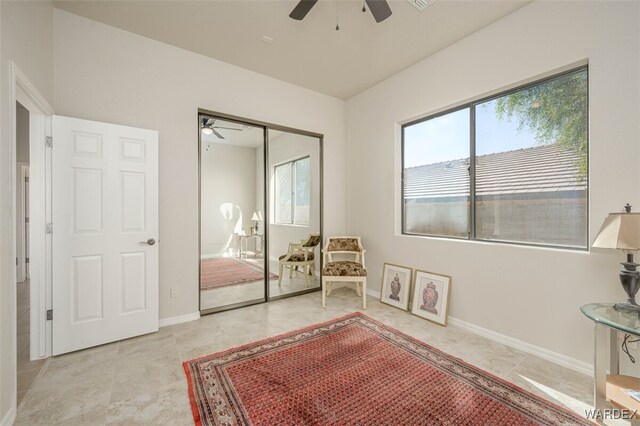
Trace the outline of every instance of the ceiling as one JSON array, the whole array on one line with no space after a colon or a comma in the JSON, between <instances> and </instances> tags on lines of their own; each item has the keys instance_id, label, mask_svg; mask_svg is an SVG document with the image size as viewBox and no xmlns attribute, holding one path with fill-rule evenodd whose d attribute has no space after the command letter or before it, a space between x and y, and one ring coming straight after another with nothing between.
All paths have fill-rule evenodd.
<instances>
[{"instance_id":1,"label":"ceiling","mask_svg":"<svg viewBox=\"0 0 640 426\"><path fill-rule=\"evenodd\" d=\"M214 125L241 130L231 130L218 128L216 129L225 139L220 139L214 134L208 135L201 133L202 150L208 151L209 144L218 144L249 148L257 148L263 145L264 141L264 131L262 127L255 127L218 119L216 119Z\"/></svg>"},{"instance_id":2,"label":"ceiling","mask_svg":"<svg viewBox=\"0 0 640 426\"><path fill-rule=\"evenodd\" d=\"M341 99L347 99L527 4L531 0L437 0L421 12L405 0L389 0L393 15L381 24L376 24L370 12L361 13L362 0L320 0L302 22L287 17L298 0L274 0L144 1L130 0L62 1L54 0L54 7L135 33ZM337 8L339 12L340 31L335 30ZM270 44L263 41L263 35L274 39Z\"/></svg>"},{"instance_id":3,"label":"ceiling","mask_svg":"<svg viewBox=\"0 0 640 426\"><path fill-rule=\"evenodd\" d=\"M201 133L202 150L207 152L210 144L217 144L248 148L258 148L264 145L264 131L262 127L257 127L249 125L244 125L236 122L216 119L214 125L224 127L241 130L216 129L225 139L220 139L214 134L208 135ZM270 142L284 133L277 130L267 129Z\"/></svg>"}]
</instances>

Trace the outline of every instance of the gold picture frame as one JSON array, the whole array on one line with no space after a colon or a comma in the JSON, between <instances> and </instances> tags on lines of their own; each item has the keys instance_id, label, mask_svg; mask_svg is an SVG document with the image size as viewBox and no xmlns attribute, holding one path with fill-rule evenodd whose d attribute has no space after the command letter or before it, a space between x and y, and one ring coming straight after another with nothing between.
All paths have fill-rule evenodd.
<instances>
[{"instance_id":1,"label":"gold picture frame","mask_svg":"<svg viewBox=\"0 0 640 426\"><path fill-rule=\"evenodd\" d=\"M409 310L409 303L411 294L412 272L411 268L384 262L384 266L381 289L381 296L380 301L386 304L405 311Z\"/></svg>"},{"instance_id":2,"label":"gold picture frame","mask_svg":"<svg viewBox=\"0 0 640 426\"><path fill-rule=\"evenodd\" d=\"M444 326L447 326L447 320L450 290L452 278L449 276L421 270L416 270L413 282L412 296L410 304L410 310L411 314Z\"/></svg>"}]
</instances>

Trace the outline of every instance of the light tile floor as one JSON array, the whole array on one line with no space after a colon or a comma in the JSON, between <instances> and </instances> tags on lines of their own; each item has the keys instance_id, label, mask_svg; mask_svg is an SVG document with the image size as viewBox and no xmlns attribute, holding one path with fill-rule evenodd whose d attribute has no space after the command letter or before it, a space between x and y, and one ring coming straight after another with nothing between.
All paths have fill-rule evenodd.
<instances>
[{"instance_id":1,"label":"light tile floor","mask_svg":"<svg viewBox=\"0 0 640 426\"><path fill-rule=\"evenodd\" d=\"M123 425L145 424L190 425L192 419L187 393L187 384L180 362L342 316L361 308L361 300L351 288L335 289L327 301L327 309L321 309L319 292L206 316L199 320L163 328L157 333L48 359L18 409L17 425L47 424L86 425L118 424ZM541 396L581 413L592 404L592 380L587 376L464 331L451 325L444 328L369 298L366 314L376 319L517 384Z\"/></svg>"},{"instance_id":2,"label":"light tile floor","mask_svg":"<svg viewBox=\"0 0 640 426\"><path fill-rule=\"evenodd\" d=\"M253 282L238 285L203 291L201 293L201 310L203 310L255 300L264 299L264 281ZM319 277L310 278L309 283L306 282L303 273L295 271L291 274L286 270L280 283L277 279L270 281L269 286L270 296L273 297L284 295L315 288L320 287L320 281ZM272 262L270 271L273 273L278 273L278 262ZM260 263L261 259L255 260L251 258L246 260L251 262Z\"/></svg>"}]
</instances>

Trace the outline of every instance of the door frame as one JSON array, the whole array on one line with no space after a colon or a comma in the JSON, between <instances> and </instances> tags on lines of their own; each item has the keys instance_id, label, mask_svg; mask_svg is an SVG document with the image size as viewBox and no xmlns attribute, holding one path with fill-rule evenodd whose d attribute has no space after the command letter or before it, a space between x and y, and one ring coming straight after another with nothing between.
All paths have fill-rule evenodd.
<instances>
[{"instance_id":1,"label":"door frame","mask_svg":"<svg viewBox=\"0 0 640 426\"><path fill-rule=\"evenodd\" d=\"M43 224L42 229L37 232L33 226L30 230L31 265L30 302L30 360L45 358L51 355L51 326L46 320L46 310L50 308L51 272L51 238L45 234L44 223L50 213L50 192L46 189L50 181L47 176L50 171L50 155L45 145L45 138L51 135L51 116L54 112L53 108L35 86L13 61L9 61L10 67L9 119L11 124L10 159L11 163L10 206L11 213L10 240L10 255L8 262L11 267L10 297L11 359L13 377L12 396L12 408L16 410L17 390L17 321L16 317L17 307L16 279L18 274L15 267L16 247L16 193L17 147L16 102L20 102L30 112L30 133L29 137L30 159L30 221L34 224Z\"/></svg>"},{"instance_id":2,"label":"door frame","mask_svg":"<svg viewBox=\"0 0 640 426\"><path fill-rule=\"evenodd\" d=\"M198 308L201 315L219 312L277 300L314 292L320 291L322 286L278 296L270 296L269 288L270 261L269 256L269 210L268 206L270 197L269 172L269 130L273 130L317 138L319 143L319 231L322 240L324 233L323 229L324 221L324 205L323 182L324 178L323 169L323 153L324 135L310 131L298 129L267 122L237 116L220 112L199 108L197 112L198 152L198 221L197 225L198 237L198 263L201 258L201 162L202 148L200 122L200 116L205 115L228 121L232 121L243 124L264 128L264 154L263 158L264 188L264 202L265 206L264 215L265 230L262 244L263 256L265 260L265 295L263 300L238 303L209 309L202 310L201 305L200 276L200 266L198 266ZM320 270L322 270L324 256L320 255Z\"/></svg>"}]
</instances>

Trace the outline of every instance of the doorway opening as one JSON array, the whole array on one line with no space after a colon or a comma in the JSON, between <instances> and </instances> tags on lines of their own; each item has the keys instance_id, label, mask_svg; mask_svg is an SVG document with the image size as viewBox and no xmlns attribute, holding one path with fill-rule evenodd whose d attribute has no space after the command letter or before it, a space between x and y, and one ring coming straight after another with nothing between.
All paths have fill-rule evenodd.
<instances>
[{"instance_id":1,"label":"doorway opening","mask_svg":"<svg viewBox=\"0 0 640 426\"><path fill-rule=\"evenodd\" d=\"M16 181L15 193L16 231L16 319L17 395L18 406L38 374L44 362L44 360L30 361L31 350L30 345L31 312L30 263L29 224L30 213L29 204L30 130L30 111L18 102L16 102Z\"/></svg>"}]
</instances>

